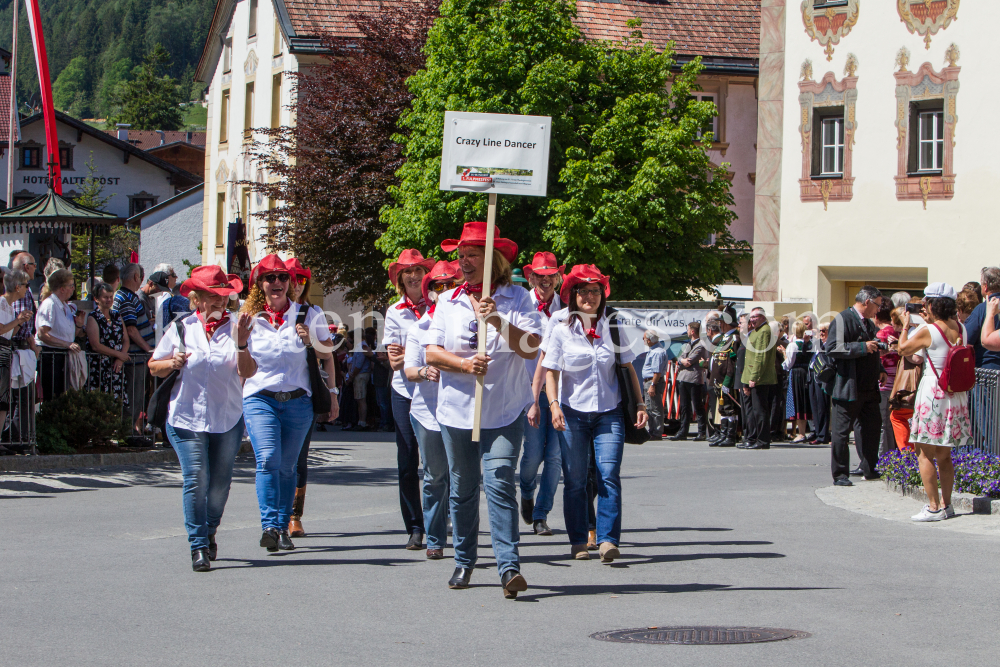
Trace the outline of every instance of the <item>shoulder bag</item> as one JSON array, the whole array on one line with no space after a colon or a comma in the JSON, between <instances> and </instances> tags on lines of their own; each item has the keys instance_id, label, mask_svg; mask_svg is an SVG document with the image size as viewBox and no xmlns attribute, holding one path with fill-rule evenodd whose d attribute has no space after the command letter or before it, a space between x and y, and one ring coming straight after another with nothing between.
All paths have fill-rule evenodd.
<instances>
[{"instance_id":1,"label":"shoulder bag","mask_svg":"<svg viewBox=\"0 0 1000 667\"><path fill-rule=\"evenodd\" d=\"M148 422L153 426L163 431L165 430L170 400L173 387L180 373L180 370L173 370L169 375L163 378L151 395L147 405L146 413ZM178 318L175 323L179 339L178 352L182 355L186 354L185 337L185 327Z\"/></svg>"},{"instance_id":2,"label":"shoulder bag","mask_svg":"<svg viewBox=\"0 0 1000 667\"><path fill-rule=\"evenodd\" d=\"M616 377L618 381L624 415L624 442L628 444L642 444L650 439L648 428L636 428L638 406L645 403L635 392L630 369L631 364L623 364L619 350L620 346L619 322L617 316L617 311L609 308L606 312L610 327L610 336L615 349L615 367Z\"/></svg>"},{"instance_id":3,"label":"shoulder bag","mask_svg":"<svg viewBox=\"0 0 1000 667\"><path fill-rule=\"evenodd\" d=\"M330 391L323 379L314 347L306 347L306 361L309 375L314 415L328 414L332 409L332 403ZM300 324L304 324L309 308L300 305L296 320L296 327Z\"/></svg>"}]
</instances>

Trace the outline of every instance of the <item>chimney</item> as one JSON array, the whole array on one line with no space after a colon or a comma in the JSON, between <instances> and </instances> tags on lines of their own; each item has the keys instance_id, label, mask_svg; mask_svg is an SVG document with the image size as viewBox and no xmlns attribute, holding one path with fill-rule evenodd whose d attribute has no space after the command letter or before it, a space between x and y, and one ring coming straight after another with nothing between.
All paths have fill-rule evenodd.
<instances>
[{"instance_id":1,"label":"chimney","mask_svg":"<svg viewBox=\"0 0 1000 667\"><path fill-rule=\"evenodd\" d=\"M117 138L122 141L128 142L129 129L132 125L118 122L117 127Z\"/></svg>"}]
</instances>

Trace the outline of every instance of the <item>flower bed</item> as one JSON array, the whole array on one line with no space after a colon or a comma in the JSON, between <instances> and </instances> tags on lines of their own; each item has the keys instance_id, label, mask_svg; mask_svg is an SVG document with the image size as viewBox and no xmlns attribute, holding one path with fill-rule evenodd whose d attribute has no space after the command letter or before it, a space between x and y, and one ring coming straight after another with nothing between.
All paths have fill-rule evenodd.
<instances>
[{"instance_id":1,"label":"flower bed","mask_svg":"<svg viewBox=\"0 0 1000 667\"><path fill-rule=\"evenodd\" d=\"M975 449L954 450L952 458L955 469L955 491L993 498L1000 498L1000 457ZM907 487L922 486L916 454L910 450L890 452L879 458L877 470L885 480Z\"/></svg>"}]
</instances>

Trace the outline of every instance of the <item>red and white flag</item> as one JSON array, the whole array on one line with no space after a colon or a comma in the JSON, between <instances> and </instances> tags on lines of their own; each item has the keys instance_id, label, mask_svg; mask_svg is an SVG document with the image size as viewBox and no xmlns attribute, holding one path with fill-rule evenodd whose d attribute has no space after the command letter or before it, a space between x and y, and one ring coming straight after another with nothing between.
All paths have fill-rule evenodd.
<instances>
[{"instance_id":1,"label":"red and white flag","mask_svg":"<svg viewBox=\"0 0 1000 667\"><path fill-rule=\"evenodd\" d=\"M52 187L57 194L62 194L62 182L58 150L58 138L50 77L41 19L40 0L25 0L30 31L33 43L37 70L39 78L44 120L48 159L47 169L52 182Z\"/></svg>"}]
</instances>

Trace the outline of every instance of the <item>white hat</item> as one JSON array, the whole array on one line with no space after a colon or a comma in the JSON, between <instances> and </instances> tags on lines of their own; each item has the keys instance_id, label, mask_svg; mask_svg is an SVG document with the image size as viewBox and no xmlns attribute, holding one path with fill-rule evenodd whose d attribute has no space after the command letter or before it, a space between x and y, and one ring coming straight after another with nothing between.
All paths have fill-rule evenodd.
<instances>
[{"instance_id":1,"label":"white hat","mask_svg":"<svg viewBox=\"0 0 1000 667\"><path fill-rule=\"evenodd\" d=\"M936 282L927 286L924 291L924 298L942 298L956 299L957 294L955 289L947 283L940 282Z\"/></svg>"}]
</instances>

